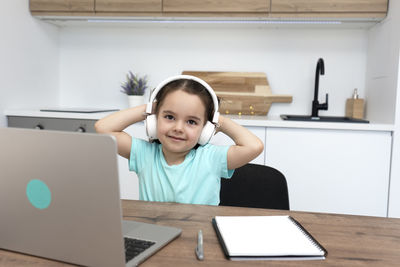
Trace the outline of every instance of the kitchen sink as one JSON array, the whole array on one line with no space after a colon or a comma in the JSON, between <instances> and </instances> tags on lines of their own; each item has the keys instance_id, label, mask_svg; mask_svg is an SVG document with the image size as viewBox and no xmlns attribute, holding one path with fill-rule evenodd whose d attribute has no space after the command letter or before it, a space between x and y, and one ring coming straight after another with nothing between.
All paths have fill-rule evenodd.
<instances>
[{"instance_id":1,"label":"kitchen sink","mask_svg":"<svg viewBox=\"0 0 400 267\"><path fill-rule=\"evenodd\" d=\"M369 123L369 121L368 120L358 119L348 117L332 116L323 116L313 117L309 115L283 115L279 116L284 120L299 121L304 121L325 122L336 122L357 123Z\"/></svg>"}]
</instances>

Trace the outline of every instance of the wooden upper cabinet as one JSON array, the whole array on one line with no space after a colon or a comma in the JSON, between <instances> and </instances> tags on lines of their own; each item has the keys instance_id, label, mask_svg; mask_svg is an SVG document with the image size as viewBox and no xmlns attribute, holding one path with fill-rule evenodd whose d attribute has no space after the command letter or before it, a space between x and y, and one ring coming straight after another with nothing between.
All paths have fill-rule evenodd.
<instances>
[{"instance_id":1,"label":"wooden upper cabinet","mask_svg":"<svg viewBox=\"0 0 400 267\"><path fill-rule=\"evenodd\" d=\"M269 11L269 0L204 0L163 0L163 12L177 12L200 13L227 13L231 12L244 13L265 13Z\"/></svg>"},{"instance_id":2,"label":"wooden upper cabinet","mask_svg":"<svg viewBox=\"0 0 400 267\"><path fill-rule=\"evenodd\" d=\"M276 13L386 13L388 6L388 0L271 0L271 12Z\"/></svg>"},{"instance_id":3,"label":"wooden upper cabinet","mask_svg":"<svg viewBox=\"0 0 400 267\"><path fill-rule=\"evenodd\" d=\"M162 12L162 0L96 0L95 5L95 11L98 12Z\"/></svg>"},{"instance_id":4,"label":"wooden upper cabinet","mask_svg":"<svg viewBox=\"0 0 400 267\"><path fill-rule=\"evenodd\" d=\"M29 0L30 11L36 12L34 11L41 12L94 12L94 4L95 0Z\"/></svg>"},{"instance_id":5,"label":"wooden upper cabinet","mask_svg":"<svg viewBox=\"0 0 400 267\"><path fill-rule=\"evenodd\" d=\"M316 17L325 18L335 17L352 18L365 18L382 19L386 16L388 9L388 0L29 0L30 10L33 15L48 16L61 16L65 15L70 16L80 16L84 15L91 16L155 16L174 16L197 17L201 16L222 17L253 17L278 18L282 19L295 17L300 18Z\"/></svg>"}]
</instances>

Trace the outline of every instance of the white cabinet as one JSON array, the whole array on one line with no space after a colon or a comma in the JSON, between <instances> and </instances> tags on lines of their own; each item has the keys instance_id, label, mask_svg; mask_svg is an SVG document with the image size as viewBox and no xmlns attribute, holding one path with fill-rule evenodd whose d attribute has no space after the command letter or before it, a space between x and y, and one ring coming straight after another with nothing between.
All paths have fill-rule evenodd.
<instances>
[{"instance_id":1,"label":"white cabinet","mask_svg":"<svg viewBox=\"0 0 400 267\"><path fill-rule=\"evenodd\" d=\"M288 184L291 210L337 213L378 216L387 216L387 211L391 146L391 132L339 130L300 129L291 128L266 128L266 165L277 168L286 176Z\"/></svg>"}]
</instances>

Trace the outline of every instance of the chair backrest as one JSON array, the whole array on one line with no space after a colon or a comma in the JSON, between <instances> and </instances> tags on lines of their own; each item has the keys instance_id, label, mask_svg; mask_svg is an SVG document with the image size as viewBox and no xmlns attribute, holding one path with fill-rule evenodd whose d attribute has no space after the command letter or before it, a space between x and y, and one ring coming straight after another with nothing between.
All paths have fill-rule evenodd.
<instances>
[{"instance_id":1,"label":"chair backrest","mask_svg":"<svg viewBox=\"0 0 400 267\"><path fill-rule=\"evenodd\" d=\"M288 188L285 176L279 171L271 167L262 165L252 164L249 163L235 170L234 175L229 179L221 179L220 201L219 205L226 206L250 207L257 208L278 209L289 210L289 203Z\"/></svg>"}]
</instances>

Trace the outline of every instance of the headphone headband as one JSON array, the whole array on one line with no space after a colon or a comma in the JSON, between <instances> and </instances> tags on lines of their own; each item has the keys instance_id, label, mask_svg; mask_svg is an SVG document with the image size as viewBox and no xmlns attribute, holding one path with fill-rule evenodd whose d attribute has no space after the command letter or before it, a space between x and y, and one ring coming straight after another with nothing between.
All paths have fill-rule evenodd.
<instances>
[{"instance_id":1,"label":"headphone headband","mask_svg":"<svg viewBox=\"0 0 400 267\"><path fill-rule=\"evenodd\" d=\"M192 80L197 82L204 86L207 90L211 96L213 101L214 107L214 113L212 121L213 123L217 124L219 115L218 110L218 100L216 95L214 91L209 84L208 84L203 80L197 77L190 75L177 75L168 78L161 82L154 90L151 94L149 102L146 107L146 111L147 115L152 113L153 103L159 91L163 89L164 87L165 86L171 82L178 80L184 79L185 80Z\"/></svg>"}]
</instances>

